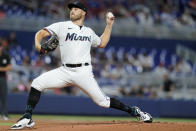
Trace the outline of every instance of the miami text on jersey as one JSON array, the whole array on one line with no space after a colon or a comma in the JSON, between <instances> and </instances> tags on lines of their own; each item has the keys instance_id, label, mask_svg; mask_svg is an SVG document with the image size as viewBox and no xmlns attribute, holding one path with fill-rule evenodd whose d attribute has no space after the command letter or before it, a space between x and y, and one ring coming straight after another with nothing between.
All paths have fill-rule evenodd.
<instances>
[{"instance_id":1,"label":"miami text on jersey","mask_svg":"<svg viewBox=\"0 0 196 131\"><path fill-rule=\"evenodd\" d=\"M75 33L69 34L71 33L67 33L67 35L65 41L70 40L76 40L83 41L87 41L91 42L91 36L79 36Z\"/></svg>"}]
</instances>

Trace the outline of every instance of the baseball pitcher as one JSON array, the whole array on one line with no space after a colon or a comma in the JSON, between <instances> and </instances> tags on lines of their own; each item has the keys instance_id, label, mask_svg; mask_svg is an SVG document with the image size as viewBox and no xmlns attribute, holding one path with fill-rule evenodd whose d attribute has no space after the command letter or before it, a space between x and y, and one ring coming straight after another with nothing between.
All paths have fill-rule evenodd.
<instances>
[{"instance_id":1,"label":"baseball pitcher","mask_svg":"<svg viewBox=\"0 0 196 131\"><path fill-rule=\"evenodd\" d=\"M21 129L25 127L33 127L35 123L32 119L32 115L33 111L41 96L41 92L45 89L60 88L68 86L75 86L81 89L85 93L98 105L105 108L112 108L124 111L137 118L144 122L152 122L152 118L150 114L143 112L136 106L131 107L124 104L118 100L114 98L110 98L104 94L95 79L92 70L90 51L91 47L104 48L107 44L110 38L112 27L114 22L114 18L111 14L106 16L106 25L105 29L103 33L100 37L96 35L94 31L90 28L84 25L83 25L85 18L87 14L87 9L84 4L77 1L68 4L68 8L70 9L70 21L59 22L50 25L42 29L36 33L35 38L35 47L41 54L45 54L49 52L54 50L58 45L60 48L62 66L55 69L47 72L34 79L32 83L27 103L26 110L24 114L10 129ZM47 36L52 36L49 40L42 44L41 45L41 40L45 37L49 37Z\"/></svg>"}]
</instances>

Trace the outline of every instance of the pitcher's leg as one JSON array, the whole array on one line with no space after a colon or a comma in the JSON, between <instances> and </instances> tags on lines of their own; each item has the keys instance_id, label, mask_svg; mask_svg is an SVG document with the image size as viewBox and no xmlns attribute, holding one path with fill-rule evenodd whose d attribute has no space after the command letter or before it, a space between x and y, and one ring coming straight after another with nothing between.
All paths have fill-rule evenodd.
<instances>
[{"instance_id":1,"label":"pitcher's leg","mask_svg":"<svg viewBox=\"0 0 196 131\"><path fill-rule=\"evenodd\" d=\"M35 79L34 79L32 83L31 88L29 95L27 104L26 111L25 113L31 116L32 115L32 111L35 107L39 100L41 93L44 89L56 88L60 88L64 87L69 84L69 76L65 74L62 70L62 67L44 73Z\"/></svg>"},{"instance_id":2,"label":"pitcher's leg","mask_svg":"<svg viewBox=\"0 0 196 131\"><path fill-rule=\"evenodd\" d=\"M119 101L113 98L110 98L107 96L105 94L99 86L93 75L91 66L80 69L82 70L82 71L78 73L78 74L73 80L76 85L85 93L98 105L105 108L109 108L109 107L118 109L123 110L127 112L131 112L131 110L130 108Z\"/></svg>"},{"instance_id":3,"label":"pitcher's leg","mask_svg":"<svg viewBox=\"0 0 196 131\"><path fill-rule=\"evenodd\" d=\"M125 111L129 113L132 113L132 108L129 108L131 107L125 105L121 102L118 100L114 98L110 98L104 94L104 93L98 85L96 81L93 76L88 76L90 75L82 77L81 78L75 81L75 83L79 86L81 90L85 93L98 105L105 108L113 108Z\"/></svg>"},{"instance_id":4,"label":"pitcher's leg","mask_svg":"<svg viewBox=\"0 0 196 131\"><path fill-rule=\"evenodd\" d=\"M90 65L89 67L85 67L81 69L82 71L81 70L73 80L76 85L84 92L98 105L102 107L109 108L109 107L114 108L128 112L132 112L132 110L127 106L122 103L114 98L110 98L107 96L105 94L101 89L97 83L92 72L92 68Z\"/></svg>"},{"instance_id":5,"label":"pitcher's leg","mask_svg":"<svg viewBox=\"0 0 196 131\"><path fill-rule=\"evenodd\" d=\"M148 122L152 122L152 117L147 113L142 112L139 108L134 106L132 107L129 106L114 98L110 98L104 94L94 78L92 72L89 70L83 70L87 73L81 72L83 73L76 75L78 76L74 79L74 83L78 85L90 98L98 105L102 107L108 108L112 108L127 112L133 116L138 117L141 121Z\"/></svg>"},{"instance_id":6,"label":"pitcher's leg","mask_svg":"<svg viewBox=\"0 0 196 131\"><path fill-rule=\"evenodd\" d=\"M66 73L61 70L61 66L60 68L55 69L45 73L33 80L31 89L29 95L28 99L25 113L21 119L15 124L10 128L13 129L21 129L25 127L30 127L34 126L35 123L33 121L31 117L32 117L32 112L36 105L39 101L41 95L41 91L42 91L47 88L59 88L64 87L69 84L69 80L68 77L69 77Z\"/></svg>"},{"instance_id":7,"label":"pitcher's leg","mask_svg":"<svg viewBox=\"0 0 196 131\"><path fill-rule=\"evenodd\" d=\"M98 85L96 81L93 77L88 77L84 76L84 77L79 79L75 81L75 84L86 94L98 105L105 108L109 108L110 106L110 98L104 94Z\"/></svg>"},{"instance_id":8,"label":"pitcher's leg","mask_svg":"<svg viewBox=\"0 0 196 131\"><path fill-rule=\"evenodd\" d=\"M64 69L62 68L64 67L60 67L56 69L54 69L52 70L45 73L44 73L38 77L34 79L31 85L31 86L40 91L43 91L45 89L49 89L60 88L64 87L69 84L70 81L69 76L70 75L66 74Z\"/></svg>"},{"instance_id":9,"label":"pitcher's leg","mask_svg":"<svg viewBox=\"0 0 196 131\"><path fill-rule=\"evenodd\" d=\"M59 88L64 87L69 84L69 80L68 78L69 76L65 74L65 73L61 71L61 67L47 72L41 75L35 79L34 79L32 83L31 88L27 102L26 110L24 116L26 118L31 118L33 110L34 109L36 105L39 101L41 94L41 92L45 89L55 88Z\"/></svg>"}]
</instances>

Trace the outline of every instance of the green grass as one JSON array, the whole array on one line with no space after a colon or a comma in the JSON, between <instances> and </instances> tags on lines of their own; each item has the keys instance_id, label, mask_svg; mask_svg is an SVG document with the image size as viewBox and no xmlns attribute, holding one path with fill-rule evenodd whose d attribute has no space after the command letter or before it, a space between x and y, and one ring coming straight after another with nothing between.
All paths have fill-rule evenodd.
<instances>
[{"instance_id":1,"label":"green grass","mask_svg":"<svg viewBox=\"0 0 196 131\"><path fill-rule=\"evenodd\" d=\"M48 120L57 120L74 121L110 121L115 120L130 121L128 120L132 121L136 121L136 119L135 118L127 117L121 117L105 116L74 116L58 115L33 115L34 120L35 119ZM182 118L154 118L154 121L157 122L196 122L196 119ZM13 114L15 115L10 115L11 118L19 118L22 116L17 114L18 115Z\"/></svg>"},{"instance_id":2,"label":"green grass","mask_svg":"<svg viewBox=\"0 0 196 131\"><path fill-rule=\"evenodd\" d=\"M119 121L138 121L134 118L128 117L119 117L103 116L74 116L58 115L33 115L33 119L36 120L52 120L69 121L75 121L79 122L80 120L81 122L88 121L92 121L90 122L97 121L113 121L113 120L117 121L121 120ZM184 119L176 118L156 118L155 117L154 122L196 122L196 119L190 119L186 118L188 119L182 118ZM18 119L23 115L19 114L13 114L11 115L10 116L11 120L16 120ZM7 121L0 123L0 126L5 126L12 125L15 123L11 123L8 121L9 122L5 122Z\"/></svg>"},{"instance_id":3,"label":"green grass","mask_svg":"<svg viewBox=\"0 0 196 131\"><path fill-rule=\"evenodd\" d=\"M71 116L67 115L69 116L63 115L33 115L33 119L48 120L57 120L72 121L105 121L120 120L125 120L123 121L132 120L136 120L135 118L125 117L119 117L103 116ZM22 116L20 115L16 114L18 115L10 115L11 118L19 118Z\"/></svg>"},{"instance_id":4,"label":"green grass","mask_svg":"<svg viewBox=\"0 0 196 131\"><path fill-rule=\"evenodd\" d=\"M0 123L0 126L9 126L15 124L13 123Z\"/></svg>"}]
</instances>

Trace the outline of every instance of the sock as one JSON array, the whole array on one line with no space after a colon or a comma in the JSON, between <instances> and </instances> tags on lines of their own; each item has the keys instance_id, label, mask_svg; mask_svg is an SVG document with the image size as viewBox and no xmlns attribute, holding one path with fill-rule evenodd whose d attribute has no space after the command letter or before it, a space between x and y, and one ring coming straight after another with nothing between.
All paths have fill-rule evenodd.
<instances>
[{"instance_id":1,"label":"sock","mask_svg":"<svg viewBox=\"0 0 196 131\"><path fill-rule=\"evenodd\" d=\"M24 116L26 118L31 118L33 110L34 109L36 105L39 101L41 94L41 92L36 89L32 87L31 88L28 99L27 104L26 110Z\"/></svg>"},{"instance_id":2,"label":"sock","mask_svg":"<svg viewBox=\"0 0 196 131\"><path fill-rule=\"evenodd\" d=\"M135 109L135 108L130 107L124 104L118 100L114 98L110 98L110 108L112 108L124 111L132 115L133 116L137 116L138 115Z\"/></svg>"}]
</instances>

